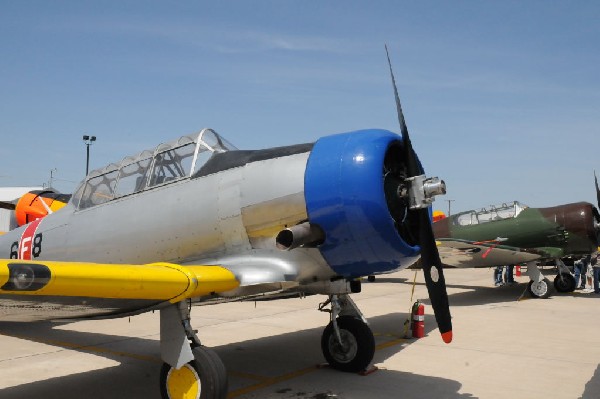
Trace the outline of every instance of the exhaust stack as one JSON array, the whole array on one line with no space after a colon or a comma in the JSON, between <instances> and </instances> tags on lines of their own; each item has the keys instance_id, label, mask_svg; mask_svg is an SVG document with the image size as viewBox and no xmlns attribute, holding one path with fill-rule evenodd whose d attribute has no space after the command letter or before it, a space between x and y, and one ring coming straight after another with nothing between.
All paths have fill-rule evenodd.
<instances>
[{"instance_id":1,"label":"exhaust stack","mask_svg":"<svg viewBox=\"0 0 600 399\"><path fill-rule=\"evenodd\" d=\"M302 246L315 246L324 242L325 236L324 232L319 226L308 222L306 222L287 228L279 232L276 237L276 247L282 250L290 250Z\"/></svg>"}]
</instances>

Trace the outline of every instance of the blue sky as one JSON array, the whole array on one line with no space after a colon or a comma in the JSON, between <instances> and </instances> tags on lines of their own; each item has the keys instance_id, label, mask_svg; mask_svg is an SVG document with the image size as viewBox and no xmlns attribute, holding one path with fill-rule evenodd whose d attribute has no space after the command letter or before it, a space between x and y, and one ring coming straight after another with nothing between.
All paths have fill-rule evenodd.
<instances>
[{"instance_id":1,"label":"blue sky","mask_svg":"<svg viewBox=\"0 0 600 399\"><path fill-rule=\"evenodd\" d=\"M99 137L91 149L91 169L210 126L243 150L313 141L324 135L367 128L383 128L399 132L384 47L387 42L412 141L429 175L439 175L448 184L448 194L434 208L446 210L451 199L453 212L517 199L534 207L581 201L595 202L593 170L600 172L600 3L592 1L262 1L124 1L3 1L0 10L0 186L25 186L46 184L54 167L55 187L69 193L86 172L83 133Z\"/></svg>"}]
</instances>

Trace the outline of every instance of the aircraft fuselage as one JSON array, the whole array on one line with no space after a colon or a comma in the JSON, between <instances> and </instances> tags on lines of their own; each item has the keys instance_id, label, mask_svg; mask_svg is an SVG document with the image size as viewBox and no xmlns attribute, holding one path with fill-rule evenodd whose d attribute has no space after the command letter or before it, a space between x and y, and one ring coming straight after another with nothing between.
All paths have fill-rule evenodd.
<instances>
[{"instance_id":1,"label":"aircraft fuselage","mask_svg":"<svg viewBox=\"0 0 600 399\"><path fill-rule=\"evenodd\" d=\"M383 273L407 267L417 259L419 247L407 243L398 225L407 221L395 222L387 206L392 200L384 189L384 168L401 171L400 137L384 130L368 130L323 137L317 143L252 151L232 150L214 154L186 175L169 182L164 176L147 178L146 188L127 195L119 195L119 179L110 179L130 166L102 170L88 178L63 209L0 237L0 258L118 264L140 264L167 262L182 265L222 265L236 275L240 284L239 288L219 295L226 298L262 294L291 289L308 292L327 292L329 282L337 279L350 280L359 276ZM48 300L53 308L60 308L70 317L122 314L147 310L161 303L124 301L122 307L118 299L59 298L60 304ZM322 240L314 245L307 244L288 250L279 249L275 239L280 231L307 222L321 232ZM0 301L6 321L12 312L24 318L23 299L1 294ZM24 306L34 312L29 316L54 317L61 311L47 312L38 304L45 301L38 297L35 306ZM158 152L152 164L154 171L167 157ZM92 195L88 195L91 182L95 184Z\"/></svg>"}]
</instances>

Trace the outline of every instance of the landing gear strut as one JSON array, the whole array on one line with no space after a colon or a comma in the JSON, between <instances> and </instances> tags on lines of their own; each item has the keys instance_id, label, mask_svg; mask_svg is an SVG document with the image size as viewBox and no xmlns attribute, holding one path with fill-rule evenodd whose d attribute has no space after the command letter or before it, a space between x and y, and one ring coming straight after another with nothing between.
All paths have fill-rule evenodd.
<instances>
[{"instance_id":1,"label":"landing gear strut","mask_svg":"<svg viewBox=\"0 0 600 399\"><path fill-rule=\"evenodd\" d=\"M160 375L160 386L162 399L226 399L228 387L227 373L224 365L216 353L210 349L202 345L190 323L190 310L188 302L181 302L161 310L161 355L164 361Z\"/></svg>"},{"instance_id":2,"label":"landing gear strut","mask_svg":"<svg viewBox=\"0 0 600 399\"><path fill-rule=\"evenodd\" d=\"M322 333L321 346L324 357L332 368L347 372L359 372L367 369L373 358L375 350L375 340L372 332L366 321L354 303L346 293L342 295L330 295L329 300L319 306L319 310L329 312L331 316L331 321ZM331 303L331 309L324 308Z\"/></svg>"}]
</instances>

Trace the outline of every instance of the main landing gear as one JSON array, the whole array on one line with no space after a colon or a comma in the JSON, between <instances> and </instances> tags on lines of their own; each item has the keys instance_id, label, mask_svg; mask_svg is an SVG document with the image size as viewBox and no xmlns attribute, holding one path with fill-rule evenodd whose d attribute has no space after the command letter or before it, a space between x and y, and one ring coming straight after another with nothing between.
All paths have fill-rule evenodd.
<instances>
[{"instance_id":1,"label":"main landing gear","mask_svg":"<svg viewBox=\"0 0 600 399\"><path fill-rule=\"evenodd\" d=\"M527 264L527 273L531 281L529 282L528 289L531 296L535 298L547 298L550 294L550 283L548 279L544 278L535 261ZM558 268L558 273L553 282L553 285L557 292L565 293L574 291L576 287L576 282L574 277L567 266L560 259L556 259L555 261Z\"/></svg>"},{"instance_id":2,"label":"main landing gear","mask_svg":"<svg viewBox=\"0 0 600 399\"><path fill-rule=\"evenodd\" d=\"M537 265L537 262L533 261L527 264L527 274L530 279L527 289L530 295L534 298L548 298L550 294L550 284L549 280L544 277Z\"/></svg>"},{"instance_id":3,"label":"main landing gear","mask_svg":"<svg viewBox=\"0 0 600 399\"><path fill-rule=\"evenodd\" d=\"M556 259L556 264L558 268L558 273L554 280L554 286L557 291L563 293L573 292L576 288L576 282L575 278L565 264L560 259Z\"/></svg>"},{"instance_id":4,"label":"main landing gear","mask_svg":"<svg viewBox=\"0 0 600 399\"><path fill-rule=\"evenodd\" d=\"M527 274L531 280L527 288L531 296L535 298L548 298L550 295L550 281L546 278L545 278L535 262L529 262L527 265ZM575 279L568 268L560 259L556 259L556 265L558 268L558 273L554 279L554 287L557 292L571 292L575 291Z\"/></svg>"},{"instance_id":5,"label":"main landing gear","mask_svg":"<svg viewBox=\"0 0 600 399\"><path fill-rule=\"evenodd\" d=\"M555 289L559 292L565 293L572 292L576 289L576 284L575 277L570 273L563 273L561 272L555 277L554 281L554 285Z\"/></svg>"},{"instance_id":6,"label":"main landing gear","mask_svg":"<svg viewBox=\"0 0 600 399\"><path fill-rule=\"evenodd\" d=\"M545 299L549 297L550 293L550 281L544 277L537 265L538 264L534 261L527 263L527 274L530 279L527 289L530 295L534 298L540 298Z\"/></svg>"},{"instance_id":7,"label":"main landing gear","mask_svg":"<svg viewBox=\"0 0 600 399\"><path fill-rule=\"evenodd\" d=\"M187 301L175 304L161 310L161 356L164 362L160 374L160 391L163 399L225 399L227 395L228 385L227 373L224 365L216 353L210 349L202 345L190 323L190 309Z\"/></svg>"},{"instance_id":8,"label":"main landing gear","mask_svg":"<svg viewBox=\"0 0 600 399\"><path fill-rule=\"evenodd\" d=\"M168 399L181 398L199 399L220 398L225 398L227 394L227 373L224 365L221 360L215 352L208 348L203 346L199 346L192 349L194 359L188 363L184 364L181 368L177 369L167 363L163 363L160 375L160 385L162 398Z\"/></svg>"},{"instance_id":9,"label":"main landing gear","mask_svg":"<svg viewBox=\"0 0 600 399\"><path fill-rule=\"evenodd\" d=\"M543 280L537 281L533 280L529 282L527 289L531 296L535 298L540 298L544 299L549 297L549 280L545 278L541 279Z\"/></svg>"},{"instance_id":10,"label":"main landing gear","mask_svg":"<svg viewBox=\"0 0 600 399\"><path fill-rule=\"evenodd\" d=\"M160 375L160 391L163 399L226 399L228 384L225 366L215 352L201 344L190 323L190 309L188 301L184 301L160 310L160 328L161 356L164 362ZM330 294L327 301L319 305L319 310L330 313L331 321L323 331L321 345L324 357L332 368L347 372L359 372L367 370L374 356L375 342L373 334L365 319L347 293Z\"/></svg>"},{"instance_id":11,"label":"main landing gear","mask_svg":"<svg viewBox=\"0 0 600 399\"><path fill-rule=\"evenodd\" d=\"M375 342L373 334L365 319L352 300L347 294L330 295L328 300L319 306L320 311L330 312L331 321L322 333L321 346L324 357L332 368L347 372L360 372L367 369L373 358L375 350ZM327 305L331 305L331 309L325 309Z\"/></svg>"}]
</instances>

